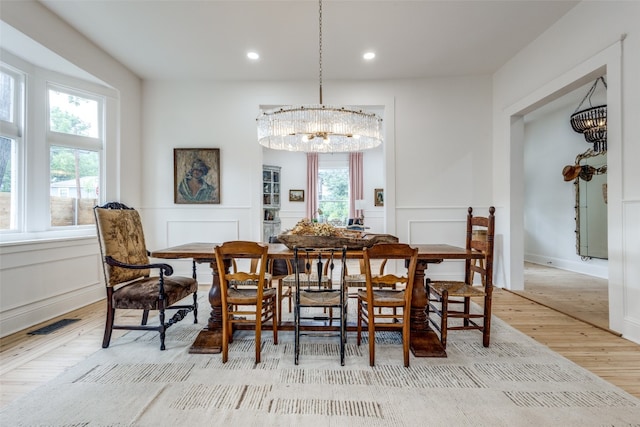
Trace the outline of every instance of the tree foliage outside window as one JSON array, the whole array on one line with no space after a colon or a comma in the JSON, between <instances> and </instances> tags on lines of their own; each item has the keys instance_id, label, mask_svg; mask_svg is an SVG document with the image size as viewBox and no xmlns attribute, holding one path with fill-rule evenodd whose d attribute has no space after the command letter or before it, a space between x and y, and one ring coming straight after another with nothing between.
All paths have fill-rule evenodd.
<instances>
[{"instance_id":1,"label":"tree foliage outside window","mask_svg":"<svg viewBox=\"0 0 640 427\"><path fill-rule=\"evenodd\" d=\"M349 174L347 168L337 168L335 169L319 169L318 174L318 206L322 213L323 220L330 221L338 220L343 221L347 218L349 206L348 205L349 197L348 193L349 189Z\"/></svg>"}]
</instances>

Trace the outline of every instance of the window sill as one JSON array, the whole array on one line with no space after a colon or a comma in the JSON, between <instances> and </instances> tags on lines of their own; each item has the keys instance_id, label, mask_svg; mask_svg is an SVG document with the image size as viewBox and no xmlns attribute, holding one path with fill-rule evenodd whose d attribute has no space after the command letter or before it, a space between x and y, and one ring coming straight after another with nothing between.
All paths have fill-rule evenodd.
<instances>
[{"instance_id":1,"label":"window sill","mask_svg":"<svg viewBox=\"0 0 640 427\"><path fill-rule=\"evenodd\" d=\"M94 227L90 229L67 230L19 233L0 233L0 246L4 247L34 244L78 240L91 239L96 239L96 231Z\"/></svg>"}]
</instances>

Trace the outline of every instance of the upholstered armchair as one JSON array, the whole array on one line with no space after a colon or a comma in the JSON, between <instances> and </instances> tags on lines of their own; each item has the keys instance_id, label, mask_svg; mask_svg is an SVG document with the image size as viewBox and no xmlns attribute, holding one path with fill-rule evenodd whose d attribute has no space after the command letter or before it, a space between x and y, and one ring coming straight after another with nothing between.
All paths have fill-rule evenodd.
<instances>
[{"instance_id":1,"label":"upholstered armchair","mask_svg":"<svg viewBox=\"0 0 640 427\"><path fill-rule=\"evenodd\" d=\"M160 335L161 350L165 350L165 332L172 325L181 320L190 312L194 311L194 323L197 323L197 284L194 265L192 278L187 277L173 276L173 268L167 263L150 263L139 212L122 204L114 201L101 206L95 206L94 211L103 265L107 298L107 317L102 348L108 348L113 329L146 330L158 331ZM127 325L115 324L116 313L117 309L128 310L143 310L141 325ZM147 325L150 310L157 310L159 314L158 325ZM176 304L191 295L194 301L190 304ZM177 310L170 319L165 320L165 310ZM151 270L158 270L158 275L152 277Z\"/></svg>"}]
</instances>

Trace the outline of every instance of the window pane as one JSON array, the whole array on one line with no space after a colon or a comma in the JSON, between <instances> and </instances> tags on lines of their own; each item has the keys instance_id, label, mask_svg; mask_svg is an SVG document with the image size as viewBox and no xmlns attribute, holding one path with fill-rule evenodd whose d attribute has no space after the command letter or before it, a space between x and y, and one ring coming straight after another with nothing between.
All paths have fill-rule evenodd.
<instances>
[{"instance_id":1,"label":"window pane","mask_svg":"<svg viewBox=\"0 0 640 427\"><path fill-rule=\"evenodd\" d=\"M318 174L318 206L322 213L322 218L327 221L338 220L344 221L348 215L348 197L349 177L347 168L338 168L336 169L319 169Z\"/></svg>"},{"instance_id":2,"label":"window pane","mask_svg":"<svg viewBox=\"0 0 640 427\"><path fill-rule=\"evenodd\" d=\"M0 137L0 230L9 230L17 228L16 221L16 186L14 169L16 152L15 147L15 141L4 137Z\"/></svg>"},{"instance_id":3,"label":"window pane","mask_svg":"<svg viewBox=\"0 0 640 427\"><path fill-rule=\"evenodd\" d=\"M98 101L50 89L49 92L49 98L50 130L56 132L97 138L99 136L98 115Z\"/></svg>"},{"instance_id":4,"label":"window pane","mask_svg":"<svg viewBox=\"0 0 640 427\"><path fill-rule=\"evenodd\" d=\"M0 72L0 119L9 122L13 122L14 99L15 79L11 76L3 72Z\"/></svg>"},{"instance_id":5,"label":"window pane","mask_svg":"<svg viewBox=\"0 0 640 427\"><path fill-rule=\"evenodd\" d=\"M94 219L92 208L98 203L99 191L99 152L52 146L50 152L50 192L51 226L66 226L94 224Z\"/></svg>"}]
</instances>

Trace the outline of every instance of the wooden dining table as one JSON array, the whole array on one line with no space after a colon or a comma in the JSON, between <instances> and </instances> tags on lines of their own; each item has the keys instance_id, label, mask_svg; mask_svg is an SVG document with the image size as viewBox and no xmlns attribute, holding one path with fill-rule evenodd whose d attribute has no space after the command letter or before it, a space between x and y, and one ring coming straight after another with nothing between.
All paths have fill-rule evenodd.
<instances>
[{"instance_id":1,"label":"wooden dining table","mask_svg":"<svg viewBox=\"0 0 640 427\"><path fill-rule=\"evenodd\" d=\"M440 263L445 260L481 259L483 254L458 247L445 244L413 244L410 246L418 248L418 260L412 297L410 344L410 347L415 357L446 357L446 351L442 346L436 332L430 328L427 316L428 297L425 286L425 271L430 263ZM208 296L211 310L207 325L198 335L190 349L189 353L221 353L222 313L220 284L215 259L214 248L218 243L195 242L153 251L150 255L155 258L168 259L191 259L198 263L209 263L213 273L213 281ZM269 259L293 259L293 251L280 243L269 243L268 255ZM347 250L347 259L361 259L363 255L363 250ZM284 325L278 329L287 330L288 325Z\"/></svg>"}]
</instances>

